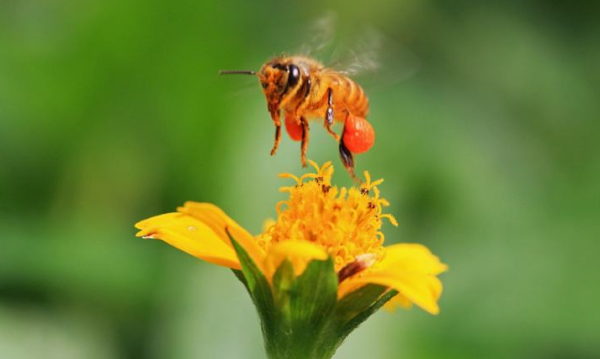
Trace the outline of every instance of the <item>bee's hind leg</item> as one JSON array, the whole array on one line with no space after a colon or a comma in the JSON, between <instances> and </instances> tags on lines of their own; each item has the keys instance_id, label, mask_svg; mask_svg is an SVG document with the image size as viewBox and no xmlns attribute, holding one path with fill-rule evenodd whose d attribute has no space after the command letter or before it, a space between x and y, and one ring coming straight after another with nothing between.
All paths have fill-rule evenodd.
<instances>
[{"instance_id":1,"label":"bee's hind leg","mask_svg":"<svg viewBox=\"0 0 600 359\"><path fill-rule=\"evenodd\" d=\"M340 157L345 168L352 178L356 183L360 184L362 181L356 176L354 166L354 160L352 152L345 146L344 141L344 137L345 131L343 131L342 137L339 141L339 149ZM347 120L350 115L349 111L345 119Z\"/></svg>"},{"instance_id":2,"label":"bee's hind leg","mask_svg":"<svg viewBox=\"0 0 600 359\"><path fill-rule=\"evenodd\" d=\"M302 167L306 167L307 166L306 155L308 147L309 141L309 127L308 122L305 117L301 117L300 120L302 127L301 151L301 159Z\"/></svg>"},{"instance_id":3,"label":"bee's hind leg","mask_svg":"<svg viewBox=\"0 0 600 359\"><path fill-rule=\"evenodd\" d=\"M336 141L340 141L339 135L338 135L332 130L331 126L332 126L334 122L333 99L333 92L331 88L329 88L328 91L328 100L327 104L328 104L325 116L324 124L326 128L327 131L334 137Z\"/></svg>"},{"instance_id":4,"label":"bee's hind leg","mask_svg":"<svg viewBox=\"0 0 600 359\"><path fill-rule=\"evenodd\" d=\"M343 142L343 140L342 139L339 143L339 147L340 157L344 166L350 175L352 179L358 182L360 182L360 180L356 177L354 169L354 161L352 153L347 149Z\"/></svg>"}]
</instances>

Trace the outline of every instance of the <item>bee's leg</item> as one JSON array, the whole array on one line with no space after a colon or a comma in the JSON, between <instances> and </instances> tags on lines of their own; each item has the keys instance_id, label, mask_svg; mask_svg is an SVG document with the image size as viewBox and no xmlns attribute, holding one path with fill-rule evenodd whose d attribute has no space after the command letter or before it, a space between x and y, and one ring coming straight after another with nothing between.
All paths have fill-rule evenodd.
<instances>
[{"instance_id":1,"label":"bee's leg","mask_svg":"<svg viewBox=\"0 0 600 359\"><path fill-rule=\"evenodd\" d=\"M273 120L275 127L275 136L274 143L273 147L271 151L271 156L275 155L279 145L281 138L281 127L280 114L279 110L274 110L276 111L271 111L271 116Z\"/></svg>"},{"instance_id":2,"label":"bee's leg","mask_svg":"<svg viewBox=\"0 0 600 359\"><path fill-rule=\"evenodd\" d=\"M328 91L328 103L327 101L328 106L326 111L324 124L328 132L334 137L336 141L339 141L339 137L331 128L334 122L333 100L333 92L331 88L329 88Z\"/></svg>"},{"instance_id":3,"label":"bee's leg","mask_svg":"<svg viewBox=\"0 0 600 359\"><path fill-rule=\"evenodd\" d=\"M275 138L273 147L270 154L271 154L271 156L275 155L277 151L281 138L281 124L275 124L276 127L275 132Z\"/></svg>"},{"instance_id":4,"label":"bee's leg","mask_svg":"<svg viewBox=\"0 0 600 359\"><path fill-rule=\"evenodd\" d=\"M362 183L355 174L354 165L354 161L353 156L350 150L345 146L343 137L345 133L344 130L342 137L339 142L339 150L341 159L344 166L350 175L353 180L358 183ZM346 117L346 121L350 115L348 111L348 113Z\"/></svg>"},{"instance_id":5,"label":"bee's leg","mask_svg":"<svg viewBox=\"0 0 600 359\"><path fill-rule=\"evenodd\" d=\"M354 169L354 161L352 153L347 149L342 140L339 143L339 150L341 159L344 166L350 175L352 179L360 183L360 180L356 177Z\"/></svg>"},{"instance_id":6,"label":"bee's leg","mask_svg":"<svg viewBox=\"0 0 600 359\"><path fill-rule=\"evenodd\" d=\"M308 122L305 117L301 116L300 120L302 127L301 151L301 159L302 167L306 167L307 166L306 161L306 155L308 147L309 141L309 127Z\"/></svg>"}]
</instances>

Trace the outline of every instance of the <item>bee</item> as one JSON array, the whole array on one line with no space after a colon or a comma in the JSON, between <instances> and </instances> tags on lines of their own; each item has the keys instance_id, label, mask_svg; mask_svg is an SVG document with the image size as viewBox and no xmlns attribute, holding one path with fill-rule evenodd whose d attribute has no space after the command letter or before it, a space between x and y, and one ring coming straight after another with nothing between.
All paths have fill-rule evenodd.
<instances>
[{"instance_id":1,"label":"bee","mask_svg":"<svg viewBox=\"0 0 600 359\"><path fill-rule=\"evenodd\" d=\"M305 56L280 56L272 59L263 65L259 72L242 70L222 70L219 74L244 74L257 76L266 98L267 108L275 127L275 137L271 155L275 155L281 140L281 117L283 112L286 130L291 139L301 142L301 164L305 168L309 139L309 120L322 119L325 129L339 144L340 159L352 178L356 179L354 168L354 155L368 151L374 143L375 134L372 126L366 119L369 109L369 101L363 88L342 72L327 67L316 60ZM333 123L343 123L343 130L341 136L332 130Z\"/></svg>"}]
</instances>

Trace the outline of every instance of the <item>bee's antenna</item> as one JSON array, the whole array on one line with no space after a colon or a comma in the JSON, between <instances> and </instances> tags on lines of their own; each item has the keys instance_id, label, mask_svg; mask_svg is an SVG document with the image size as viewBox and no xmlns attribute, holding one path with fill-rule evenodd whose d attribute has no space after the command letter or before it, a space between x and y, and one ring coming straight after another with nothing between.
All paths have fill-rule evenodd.
<instances>
[{"instance_id":1,"label":"bee's antenna","mask_svg":"<svg viewBox=\"0 0 600 359\"><path fill-rule=\"evenodd\" d=\"M249 70L219 70L219 75L239 74L251 75L255 75L256 74L255 71Z\"/></svg>"}]
</instances>

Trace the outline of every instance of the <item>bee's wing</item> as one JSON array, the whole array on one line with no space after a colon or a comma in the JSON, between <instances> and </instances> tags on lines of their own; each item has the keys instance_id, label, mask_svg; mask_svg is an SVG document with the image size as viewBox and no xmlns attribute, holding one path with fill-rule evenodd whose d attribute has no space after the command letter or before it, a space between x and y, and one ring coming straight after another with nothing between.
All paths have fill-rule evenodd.
<instances>
[{"instance_id":1,"label":"bee's wing","mask_svg":"<svg viewBox=\"0 0 600 359\"><path fill-rule=\"evenodd\" d=\"M328 11L308 24L303 24L297 31L306 39L295 53L320 60L330 68L358 80L361 84L376 88L385 88L411 77L419 70L420 62L416 55L398 40L386 35L381 31L373 26L352 24L351 31L339 34L335 31L337 23L345 21L332 11Z\"/></svg>"},{"instance_id":2,"label":"bee's wing","mask_svg":"<svg viewBox=\"0 0 600 359\"><path fill-rule=\"evenodd\" d=\"M315 57L319 57L330 46L334 39L336 22L338 18L337 13L328 10L319 17L303 31L307 36L307 40L301 46L298 52L304 56Z\"/></svg>"},{"instance_id":3,"label":"bee's wing","mask_svg":"<svg viewBox=\"0 0 600 359\"><path fill-rule=\"evenodd\" d=\"M420 62L415 54L398 41L386 36L380 31L372 27L364 29L352 46L339 45L333 53L330 68L359 80L362 84L377 83L376 87L386 87L411 77L419 70Z\"/></svg>"}]
</instances>

